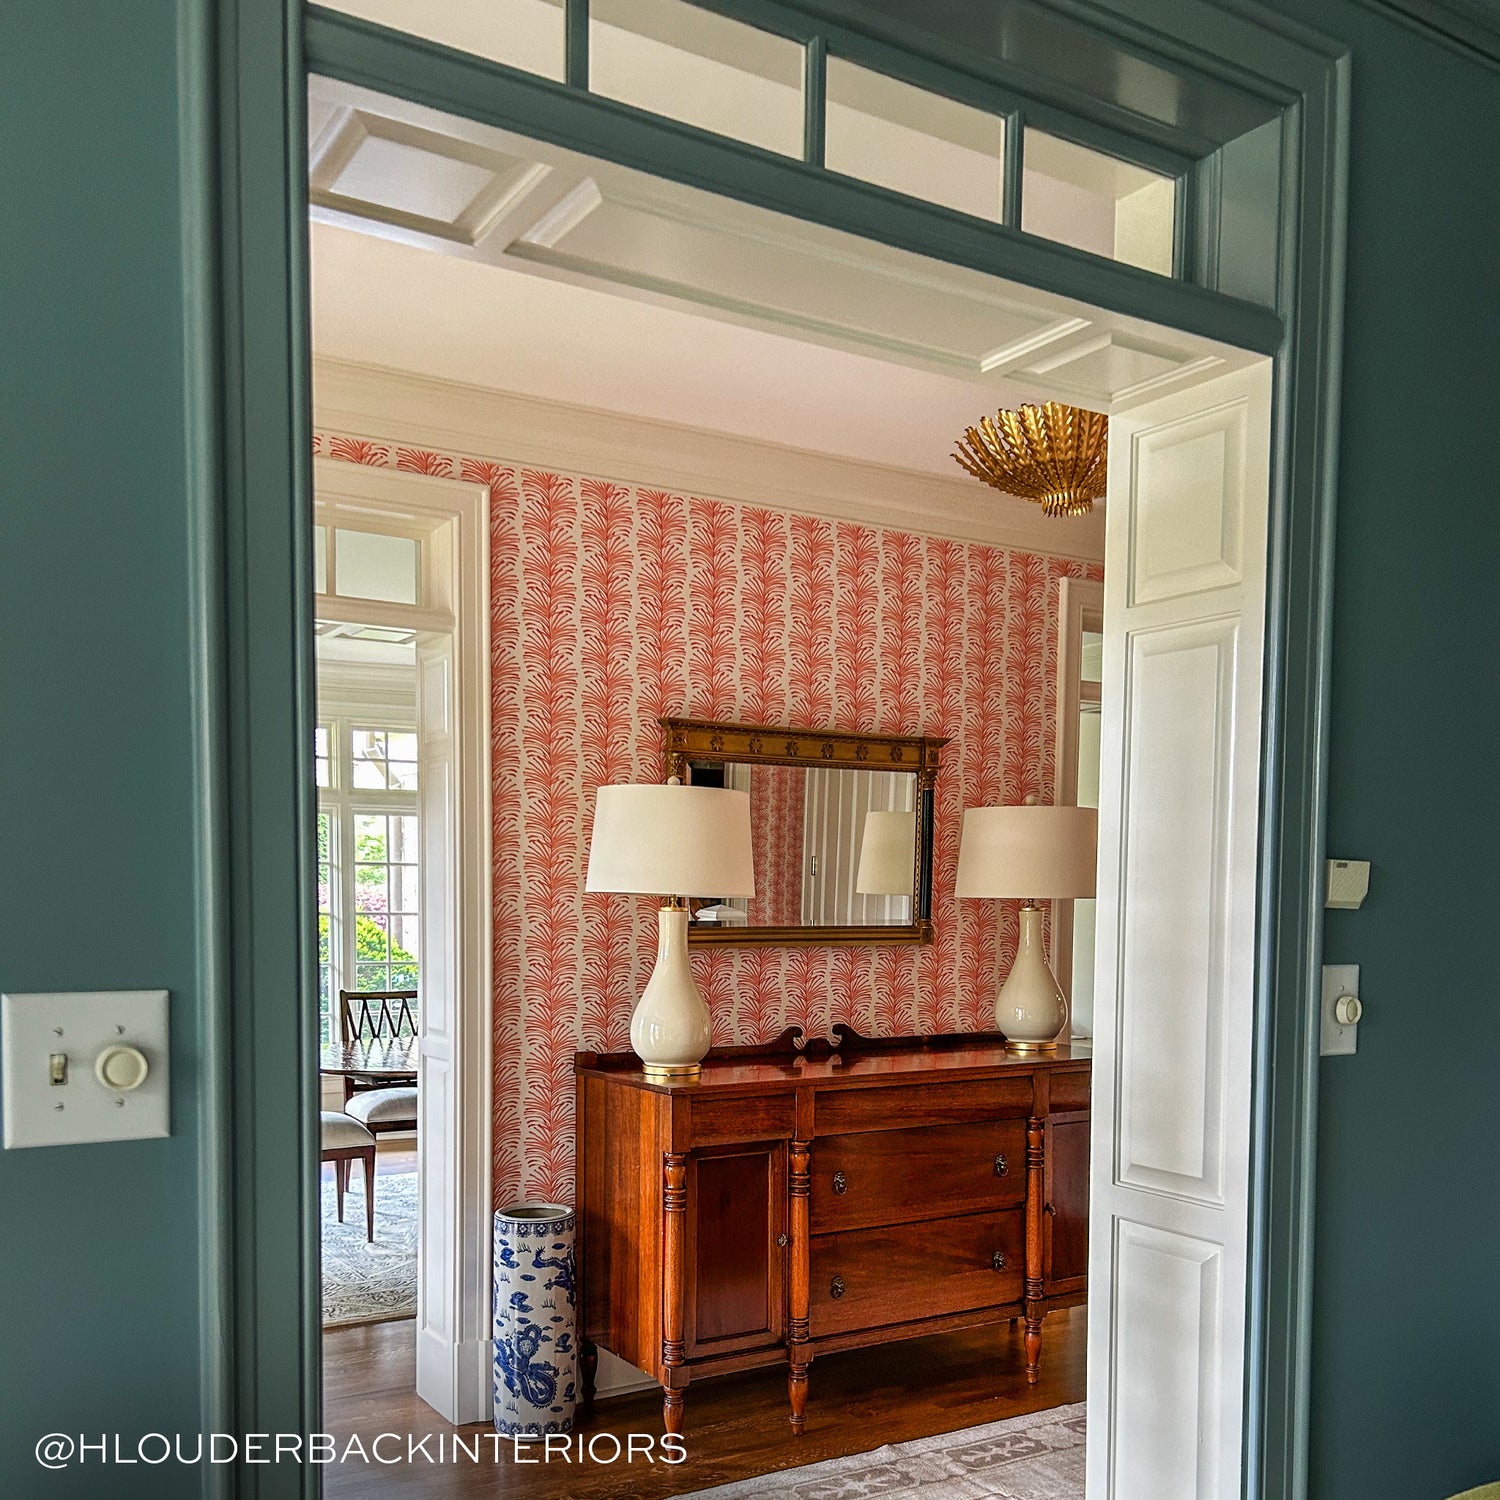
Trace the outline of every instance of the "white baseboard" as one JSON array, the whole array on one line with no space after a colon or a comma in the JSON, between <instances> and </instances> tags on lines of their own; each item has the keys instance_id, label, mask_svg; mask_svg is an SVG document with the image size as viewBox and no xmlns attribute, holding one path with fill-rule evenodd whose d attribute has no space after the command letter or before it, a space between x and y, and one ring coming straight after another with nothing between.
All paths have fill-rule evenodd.
<instances>
[{"instance_id":1,"label":"white baseboard","mask_svg":"<svg viewBox=\"0 0 1500 1500\"><path fill-rule=\"evenodd\" d=\"M419 1396L449 1421L457 1425L489 1421L493 1413L493 1340L485 1338L448 1343L430 1329L419 1330L416 1353L416 1388Z\"/></svg>"},{"instance_id":2,"label":"white baseboard","mask_svg":"<svg viewBox=\"0 0 1500 1500\"><path fill-rule=\"evenodd\" d=\"M625 1395L635 1392L659 1388L658 1382L603 1348L599 1348L595 1390L596 1398L606 1398Z\"/></svg>"}]
</instances>

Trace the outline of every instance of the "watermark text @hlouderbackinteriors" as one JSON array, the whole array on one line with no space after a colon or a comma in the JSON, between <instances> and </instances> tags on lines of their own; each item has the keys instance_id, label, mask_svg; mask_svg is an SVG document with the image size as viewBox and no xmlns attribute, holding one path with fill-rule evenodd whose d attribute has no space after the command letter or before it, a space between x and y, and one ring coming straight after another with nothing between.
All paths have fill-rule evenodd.
<instances>
[{"instance_id":1,"label":"watermark text @hlouderbackinteriors","mask_svg":"<svg viewBox=\"0 0 1500 1500\"><path fill-rule=\"evenodd\" d=\"M55 1470L83 1466L278 1464L325 1466L346 1463L370 1463L384 1465L434 1464L681 1464L688 1456L681 1436L638 1433L549 1434L544 1437L515 1437L489 1431L420 1435L386 1432L370 1436L318 1434L147 1433L134 1438L116 1434L50 1433L35 1443L35 1458L42 1467Z\"/></svg>"}]
</instances>

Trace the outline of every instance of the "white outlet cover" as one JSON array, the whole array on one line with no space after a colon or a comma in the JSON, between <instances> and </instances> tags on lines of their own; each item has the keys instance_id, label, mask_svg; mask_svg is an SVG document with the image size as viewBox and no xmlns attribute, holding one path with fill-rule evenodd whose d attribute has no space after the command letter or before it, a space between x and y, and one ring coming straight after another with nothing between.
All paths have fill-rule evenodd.
<instances>
[{"instance_id":1,"label":"white outlet cover","mask_svg":"<svg viewBox=\"0 0 1500 1500\"><path fill-rule=\"evenodd\" d=\"M164 1137L169 1134L168 991L146 991L21 993L0 995L0 1091L5 1149ZM95 1061L108 1046L129 1045L145 1054L148 1076L138 1088L124 1093L106 1088L95 1076ZM49 1059L58 1053L67 1055L66 1082L51 1083Z\"/></svg>"},{"instance_id":2,"label":"white outlet cover","mask_svg":"<svg viewBox=\"0 0 1500 1500\"><path fill-rule=\"evenodd\" d=\"M1359 996L1359 965L1323 965L1322 970L1320 1052L1321 1056L1352 1055L1357 1051L1358 1022L1347 1026L1339 1023L1333 1011L1339 997L1346 994Z\"/></svg>"}]
</instances>

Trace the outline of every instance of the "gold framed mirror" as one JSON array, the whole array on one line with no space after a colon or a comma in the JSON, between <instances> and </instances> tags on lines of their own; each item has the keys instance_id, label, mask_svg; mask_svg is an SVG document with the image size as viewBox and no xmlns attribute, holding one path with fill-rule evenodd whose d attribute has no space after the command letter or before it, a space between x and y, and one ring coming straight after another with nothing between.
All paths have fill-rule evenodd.
<instances>
[{"instance_id":1,"label":"gold framed mirror","mask_svg":"<svg viewBox=\"0 0 1500 1500\"><path fill-rule=\"evenodd\" d=\"M929 944L933 939L932 898L934 791L944 737L883 735L742 724L682 718L662 718L667 774L691 783L730 787L750 794L757 896L722 900L710 892L690 899L690 942L773 945L863 943Z\"/></svg>"}]
</instances>

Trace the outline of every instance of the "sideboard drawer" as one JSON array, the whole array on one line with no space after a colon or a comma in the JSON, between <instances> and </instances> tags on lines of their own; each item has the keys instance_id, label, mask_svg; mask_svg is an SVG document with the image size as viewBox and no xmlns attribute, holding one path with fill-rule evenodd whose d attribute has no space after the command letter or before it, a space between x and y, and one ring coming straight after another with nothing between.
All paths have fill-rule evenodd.
<instances>
[{"instance_id":1,"label":"sideboard drawer","mask_svg":"<svg viewBox=\"0 0 1500 1500\"><path fill-rule=\"evenodd\" d=\"M692 1140L695 1146L750 1142L791 1137L795 1131L796 1109L794 1096L778 1095L741 1097L731 1096L694 1098L689 1115Z\"/></svg>"},{"instance_id":2,"label":"sideboard drawer","mask_svg":"<svg viewBox=\"0 0 1500 1500\"><path fill-rule=\"evenodd\" d=\"M818 1138L814 1141L811 1162L811 1225L813 1234L1005 1208L1022 1203L1026 1194L1025 1122L1019 1118L921 1129L905 1129Z\"/></svg>"},{"instance_id":3,"label":"sideboard drawer","mask_svg":"<svg viewBox=\"0 0 1500 1500\"><path fill-rule=\"evenodd\" d=\"M810 1335L815 1339L847 1331L897 1324L1018 1301L1022 1296L1024 1260L1024 1210L1014 1210L816 1236L811 1241Z\"/></svg>"},{"instance_id":4,"label":"sideboard drawer","mask_svg":"<svg viewBox=\"0 0 1500 1500\"><path fill-rule=\"evenodd\" d=\"M999 1117L1026 1117L1034 1108L1034 1083L1029 1075L1013 1077L912 1085L819 1090L814 1104L815 1134L819 1137L849 1133L983 1121Z\"/></svg>"}]
</instances>

